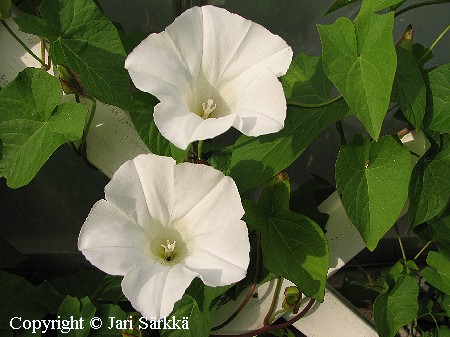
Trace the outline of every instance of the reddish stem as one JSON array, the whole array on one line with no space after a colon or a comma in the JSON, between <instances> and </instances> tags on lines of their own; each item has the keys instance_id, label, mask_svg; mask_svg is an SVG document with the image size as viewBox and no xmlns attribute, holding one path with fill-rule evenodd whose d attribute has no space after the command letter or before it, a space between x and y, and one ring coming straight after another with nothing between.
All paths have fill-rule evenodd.
<instances>
[{"instance_id":1,"label":"reddish stem","mask_svg":"<svg viewBox=\"0 0 450 337\"><path fill-rule=\"evenodd\" d=\"M314 299L311 299L303 310L297 315L288 321L278 324L269 326L265 326L261 328L248 332L242 334L230 335L209 335L212 337L250 337L270 331L284 328L290 326L301 318L306 315L306 313L310 310L313 305L315 301Z\"/></svg>"}]
</instances>

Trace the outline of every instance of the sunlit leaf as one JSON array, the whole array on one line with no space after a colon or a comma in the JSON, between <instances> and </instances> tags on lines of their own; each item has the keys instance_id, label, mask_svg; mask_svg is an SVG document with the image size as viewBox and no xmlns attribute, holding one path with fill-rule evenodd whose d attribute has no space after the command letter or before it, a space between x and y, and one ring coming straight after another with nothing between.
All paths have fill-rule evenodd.
<instances>
[{"instance_id":1,"label":"sunlit leaf","mask_svg":"<svg viewBox=\"0 0 450 337\"><path fill-rule=\"evenodd\" d=\"M406 202L408 185L411 173L410 152L391 136L381 137L378 142L371 142L360 135L356 135L349 144L342 147L339 153L336 164L336 183L337 189L341 196L342 202L348 216L360 233L368 248L372 250L376 247L378 242L393 225L397 219Z\"/></svg>"},{"instance_id":2,"label":"sunlit leaf","mask_svg":"<svg viewBox=\"0 0 450 337\"><path fill-rule=\"evenodd\" d=\"M324 297L324 291L328 266L328 246L322 230L316 223L305 216L289 211L289 186L288 181L276 183L266 188L257 203L244 203L245 212L244 221L260 231L264 266L270 271L292 281L305 295L322 301Z\"/></svg>"},{"instance_id":3,"label":"sunlit leaf","mask_svg":"<svg viewBox=\"0 0 450 337\"><path fill-rule=\"evenodd\" d=\"M348 18L340 18L334 23L330 25L318 25L319 32L323 47L322 56L324 71L344 97L353 112L362 122L372 138L377 139L380 133L383 120L387 111L396 68L396 55L392 37L393 19L393 13L382 15L367 13L353 24Z\"/></svg>"},{"instance_id":4,"label":"sunlit leaf","mask_svg":"<svg viewBox=\"0 0 450 337\"><path fill-rule=\"evenodd\" d=\"M84 105L70 102L57 105L62 95L62 90L58 79L39 69L29 68L23 71L0 92L0 136L3 147L0 162L0 176L5 176L9 187L16 188L26 185L32 179L54 151L61 145L66 142L78 140L82 137L87 109Z\"/></svg>"}]
</instances>

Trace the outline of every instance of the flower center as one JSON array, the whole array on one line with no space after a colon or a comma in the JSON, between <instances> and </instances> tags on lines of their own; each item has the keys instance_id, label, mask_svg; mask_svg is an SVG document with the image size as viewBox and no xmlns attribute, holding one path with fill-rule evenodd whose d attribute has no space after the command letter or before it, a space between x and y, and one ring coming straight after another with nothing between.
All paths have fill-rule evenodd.
<instances>
[{"instance_id":1,"label":"flower center","mask_svg":"<svg viewBox=\"0 0 450 337\"><path fill-rule=\"evenodd\" d=\"M161 243L161 247L164 249L165 259L167 261L171 261L174 257L173 255L174 253L176 241L174 241L171 244L169 240L166 240L166 245L162 244Z\"/></svg>"},{"instance_id":2,"label":"flower center","mask_svg":"<svg viewBox=\"0 0 450 337\"><path fill-rule=\"evenodd\" d=\"M204 119L205 119L209 118L210 114L216 109L217 105L215 104L214 103L213 99L209 98L206 102L202 103L203 114L200 116Z\"/></svg>"}]
</instances>

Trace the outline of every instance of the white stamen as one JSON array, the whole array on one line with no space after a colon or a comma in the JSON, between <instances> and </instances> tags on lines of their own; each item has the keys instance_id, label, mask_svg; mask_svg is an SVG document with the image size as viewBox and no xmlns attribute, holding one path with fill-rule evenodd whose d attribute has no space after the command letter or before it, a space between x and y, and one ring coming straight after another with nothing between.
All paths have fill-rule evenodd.
<instances>
[{"instance_id":1,"label":"white stamen","mask_svg":"<svg viewBox=\"0 0 450 337\"><path fill-rule=\"evenodd\" d=\"M172 260L173 256L172 257L175 247L176 241L175 241L172 243L171 244L169 240L166 240L166 245L162 244L161 243L161 247L164 249L165 255L165 259L168 261Z\"/></svg>"},{"instance_id":2,"label":"white stamen","mask_svg":"<svg viewBox=\"0 0 450 337\"><path fill-rule=\"evenodd\" d=\"M209 118L209 116L215 109L217 105L215 104L214 103L213 99L209 98L205 103L202 103L203 115L201 116L204 120L205 119Z\"/></svg>"}]
</instances>

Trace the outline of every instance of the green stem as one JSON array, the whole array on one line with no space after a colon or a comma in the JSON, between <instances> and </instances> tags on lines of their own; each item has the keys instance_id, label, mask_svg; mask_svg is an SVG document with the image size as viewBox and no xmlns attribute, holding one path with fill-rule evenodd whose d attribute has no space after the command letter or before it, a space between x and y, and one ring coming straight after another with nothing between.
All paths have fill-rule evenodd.
<instances>
[{"instance_id":1,"label":"green stem","mask_svg":"<svg viewBox=\"0 0 450 337\"><path fill-rule=\"evenodd\" d=\"M42 60L29 49L26 45L12 30L4 20L1 20L1 21L3 25L9 33L25 50L34 58L39 62L40 62L42 66L46 69L48 67L43 60Z\"/></svg>"},{"instance_id":2,"label":"green stem","mask_svg":"<svg viewBox=\"0 0 450 337\"><path fill-rule=\"evenodd\" d=\"M396 224L394 224L395 229L397 234L397 236L401 250L402 254L404 260L407 261L407 260L404 248L400 235L398 228Z\"/></svg>"},{"instance_id":3,"label":"green stem","mask_svg":"<svg viewBox=\"0 0 450 337\"><path fill-rule=\"evenodd\" d=\"M416 260L425 250L432 242L431 240L427 242L418 253L414 256L413 260Z\"/></svg>"},{"instance_id":4,"label":"green stem","mask_svg":"<svg viewBox=\"0 0 450 337\"><path fill-rule=\"evenodd\" d=\"M96 99L90 96L86 96L86 98L87 98L91 101L92 105L88 121L86 124L81 141L80 145L80 149L84 149L86 145L86 141L88 132L89 130L96 111Z\"/></svg>"},{"instance_id":5,"label":"green stem","mask_svg":"<svg viewBox=\"0 0 450 337\"><path fill-rule=\"evenodd\" d=\"M443 31L436 39L433 43L419 60L419 63L425 59L426 57L432 50L443 36L449 31L450 27L450 25L448 25Z\"/></svg>"},{"instance_id":6,"label":"green stem","mask_svg":"<svg viewBox=\"0 0 450 337\"><path fill-rule=\"evenodd\" d=\"M41 59L44 60L45 60L45 56L46 50L45 45L45 41L43 37L40 37L41 55ZM47 64L41 66L42 69L46 71L47 71L50 69L51 65L50 53L48 53Z\"/></svg>"},{"instance_id":7,"label":"green stem","mask_svg":"<svg viewBox=\"0 0 450 337\"><path fill-rule=\"evenodd\" d=\"M270 319L278 301L279 296L282 284L283 278L279 276L278 275L277 280L276 287L274 292L271 304L269 309L264 319L264 326L266 326L270 325Z\"/></svg>"},{"instance_id":8,"label":"green stem","mask_svg":"<svg viewBox=\"0 0 450 337\"><path fill-rule=\"evenodd\" d=\"M198 143L198 149L197 153L198 151L197 156L200 161L202 158L202 152L203 144L203 140L199 140Z\"/></svg>"},{"instance_id":9,"label":"green stem","mask_svg":"<svg viewBox=\"0 0 450 337\"><path fill-rule=\"evenodd\" d=\"M276 319L277 316L281 314L283 314L287 312L287 309L281 309L277 311L272 315L271 316L269 321L269 325L273 323Z\"/></svg>"},{"instance_id":10,"label":"green stem","mask_svg":"<svg viewBox=\"0 0 450 337\"><path fill-rule=\"evenodd\" d=\"M369 273L368 273L355 261L353 261L353 262L357 268L367 279L369 283L369 286L374 287L375 287L375 284L374 284L372 279Z\"/></svg>"},{"instance_id":11,"label":"green stem","mask_svg":"<svg viewBox=\"0 0 450 337\"><path fill-rule=\"evenodd\" d=\"M450 2L450 0L436 0L432 1L428 1L420 3L415 4L404 8L405 9L399 10L399 11L395 13L394 17L396 17L410 10L421 7L429 5L437 4L448 3Z\"/></svg>"},{"instance_id":12,"label":"green stem","mask_svg":"<svg viewBox=\"0 0 450 337\"><path fill-rule=\"evenodd\" d=\"M314 104L305 103L299 102L295 100L289 99L287 101L287 105L297 106L301 107L310 108L316 108L326 106L331 104L341 99L344 96L340 95L328 101L320 103Z\"/></svg>"}]
</instances>

